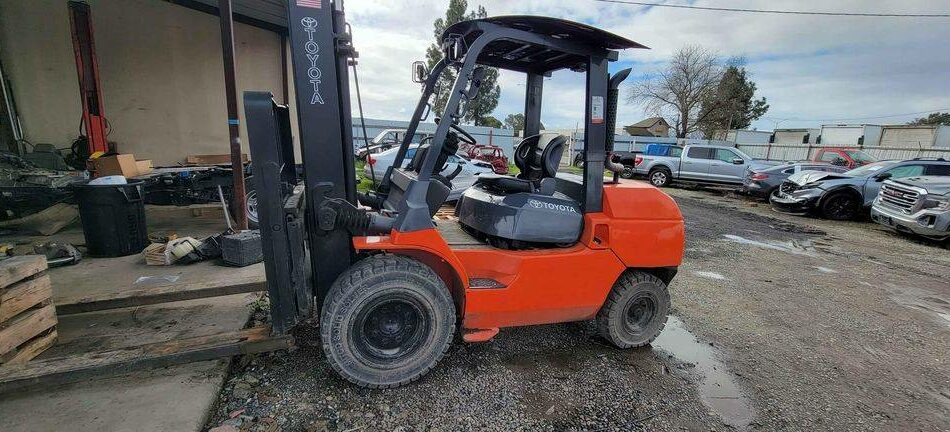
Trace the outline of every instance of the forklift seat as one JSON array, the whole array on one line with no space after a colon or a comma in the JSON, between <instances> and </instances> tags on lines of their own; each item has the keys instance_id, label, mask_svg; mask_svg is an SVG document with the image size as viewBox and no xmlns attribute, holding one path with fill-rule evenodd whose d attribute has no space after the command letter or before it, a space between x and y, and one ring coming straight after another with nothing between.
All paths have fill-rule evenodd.
<instances>
[{"instance_id":1,"label":"forklift seat","mask_svg":"<svg viewBox=\"0 0 950 432\"><path fill-rule=\"evenodd\" d=\"M515 162L521 171L518 177L485 174L481 174L475 184L464 192L456 207L459 223L468 229L486 237L495 245L508 245L513 248L534 247L544 244L562 246L575 243L579 238L583 229L583 211L578 201L570 196L557 190L557 171L567 138L556 134L542 134L525 138L518 146L515 152Z\"/></svg>"},{"instance_id":2,"label":"forklift seat","mask_svg":"<svg viewBox=\"0 0 950 432\"><path fill-rule=\"evenodd\" d=\"M522 192L529 193L536 193L549 196L554 193L554 180L567 140L565 136L557 134L539 134L525 138L517 147L515 151L515 163L521 172L515 177L492 174L481 174L474 185L481 185L490 190L505 194L509 194Z\"/></svg>"}]
</instances>

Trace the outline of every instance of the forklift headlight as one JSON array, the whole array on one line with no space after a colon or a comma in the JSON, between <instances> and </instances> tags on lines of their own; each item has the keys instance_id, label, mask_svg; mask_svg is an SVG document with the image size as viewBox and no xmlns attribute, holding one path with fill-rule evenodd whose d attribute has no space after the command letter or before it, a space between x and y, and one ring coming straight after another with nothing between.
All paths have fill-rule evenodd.
<instances>
[{"instance_id":1,"label":"forklift headlight","mask_svg":"<svg viewBox=\"0 0 950 432\"><path fill-rule=\"evenodd\" d=\"M940 211L945 211L950 210L950 197L940 196L935 196L931 197L928 197L923 201L921 209L934 209Z\"/></svg>"}]
</instances>

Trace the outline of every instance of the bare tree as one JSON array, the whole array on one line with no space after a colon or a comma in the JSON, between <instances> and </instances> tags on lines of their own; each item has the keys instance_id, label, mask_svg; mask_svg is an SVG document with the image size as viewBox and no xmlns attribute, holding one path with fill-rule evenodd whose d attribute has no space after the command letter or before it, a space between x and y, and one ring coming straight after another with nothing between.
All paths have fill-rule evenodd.
<instances>
[{"instance_id":1,"label":"bare tree","mask_svg":"<svg viewBox=\"0 0 950 432\"><path fill-rule=\"evenodd\" d=\"M713 100L723 74L723 69L719 56L699 45L686 45L674 55L666 69L659 72L651 78L639 82L632 87L628 96L628 103L642 103L647 111L672 120L677 137L684 138L699 130L704 121L720 107L706 103L705 107L703 102Z\"/></svg>"}]
</instances>

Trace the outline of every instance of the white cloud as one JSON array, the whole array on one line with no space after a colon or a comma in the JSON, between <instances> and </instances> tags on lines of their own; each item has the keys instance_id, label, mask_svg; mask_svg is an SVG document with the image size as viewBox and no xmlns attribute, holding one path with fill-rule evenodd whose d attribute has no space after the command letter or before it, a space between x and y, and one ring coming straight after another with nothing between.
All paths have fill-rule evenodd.
<instances>
[{"instance_id":1,"label":"white cloud","mask_svg":"<svg viewBox=\"0 0 950 432\"><path fill-rule=\"evenodd\" d=\"M950 19L827 17L729 13L624 5L590 1L527 0L516 2L501 0L469 1L471 7L483 3L490 15L531 14L557 17L583 22L648 45L651 50L630 50L620 55L623 62L633 62L634 74L630 80L662 66L672 53L685 44L702 44L725 56L745 56L760 96L766 96L771 106L768 116L752 125L757 128L817 126L821 119L852 118L950 108L950 52L944 42L950 39ZM424 59L426 47L433 42L432 21L443 15L447 2L434 0L415 1L347 0L347 16L353 27L356 48L360 51L360 77L366 115L378 118L407 119L419 96L419 86L410 81L409 65L413 60ZM950 3L920 0L908 1L884 1L842 0L834 2L811 0L776 2L761 0L735 0L727 3L701 0L689 2L695 5L823 11L900 12L950 12ZM582 75L561 71L545 81L542 120L548 127L570 128L583 119L584 85ZM523 110L524 78L519 74L506 72L501 74L502 98L494 116L501 118ZM621 105L618 124L630 124L648 115L639 106ZM851 121L874 123L903 122L914 116L894 118ZM685 4L684 0L673 0L669 3Z\"/></svg>"}]
</instances>

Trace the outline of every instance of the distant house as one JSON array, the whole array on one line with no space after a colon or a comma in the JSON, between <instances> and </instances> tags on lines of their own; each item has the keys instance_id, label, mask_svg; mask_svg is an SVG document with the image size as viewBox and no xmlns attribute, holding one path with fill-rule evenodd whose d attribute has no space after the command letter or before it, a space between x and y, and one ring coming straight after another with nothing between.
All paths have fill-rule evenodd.
<instances>
[{"instance_id":1,"label":"distant house","mask_svg":"<svg viewBox=\"0 0 950 432\"><path fill-rule=\"evenodd\" d=\"M661 117L652 117L640 121L632 125L626 126L623 128L626 133L633 136L668 137L669 135L670 125Z\"/></svg>"}]
</instances>

